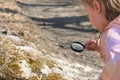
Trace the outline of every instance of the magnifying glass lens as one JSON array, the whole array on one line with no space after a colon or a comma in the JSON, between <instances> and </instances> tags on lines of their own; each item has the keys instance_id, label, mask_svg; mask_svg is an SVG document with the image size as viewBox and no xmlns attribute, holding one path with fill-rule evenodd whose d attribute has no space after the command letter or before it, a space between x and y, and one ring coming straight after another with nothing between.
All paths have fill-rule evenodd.
<instances>
[{"instance_id":1,"label":"magnifying glass lens","mask_svg":"<svg viewBox=\"0 0 120 80\"><path fill-rule=\"evenodd\" d=\"M71 49L74 51L78 52L82 52L85 48L85 47L82 43L78 42L73 42L71 45Z\"/></svg>"}]
</instances>

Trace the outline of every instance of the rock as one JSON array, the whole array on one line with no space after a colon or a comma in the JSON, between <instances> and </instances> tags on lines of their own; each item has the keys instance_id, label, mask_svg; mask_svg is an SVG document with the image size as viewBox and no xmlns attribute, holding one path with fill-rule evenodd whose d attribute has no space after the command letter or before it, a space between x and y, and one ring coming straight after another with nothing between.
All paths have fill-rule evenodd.
<instances>
[{"instance_id":1,"label":"rock","mask_svg":"<svg viewBox=\"0 0 120 80\"><path fill-rule=\"evenodd\" d=\"M17 49L23 50L27 52L31 52L35 54L42 55L43 55L42 52L38 51L38 50L33 48L29 46L16 46Z\"/></svg>"},{"instance_id":2,"label":"rock","mask_svg":"<svg viewBox=\"0 0 120 80\"><path fill-rule=\"evenodd\" d=\"M51 72L50 68L46 65L44 64L43 64L43 68L41 69L41 73L44 75L48 76Z\"/></svg>"},{"instance_id":3,"label":"rock","mask_svg":"<svg viewBox=\"0 0 120 80\"><path fill-rule=\"evenodd\" d=\"M86 66L84 69L85 72L91 72L93 69L90 67Z\"/></svg>"},{"instance_id":4,"label":"rock","mask_svg":"<svg viewBox=\"0 0 120 80\"><path fill-rule=\"evenodd\" d=\"M6 35L9 37L12 39L13 39L13 41L17 42L21 42L23 40L19 38L19 37L11 35Z\"/></svg>"},{"instance_id":5,"label":"rock","mask_svg":"<svg viewBox=\"0 0 120 80\"><path fill-rule=\"evenodd\" d=\"M28 64L25 60L21 60L19 66L20 64L20 68L22 69L20 69L22 72L22 77L26 77L24 78L29 79L30 78L32 74L32 70Z\"/></svg>"}]
</instances>

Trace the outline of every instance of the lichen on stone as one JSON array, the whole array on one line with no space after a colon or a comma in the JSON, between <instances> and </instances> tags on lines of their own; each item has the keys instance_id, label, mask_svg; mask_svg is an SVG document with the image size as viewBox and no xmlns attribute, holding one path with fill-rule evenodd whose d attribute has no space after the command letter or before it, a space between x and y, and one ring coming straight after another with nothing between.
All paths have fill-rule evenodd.
<instances>
[{"instance_id":1,"label":"lichen on stone","mask_svg":"<svg viewBox=\"0 0 120 80\"><path fill-rule=\"evenodd\" d=\"M5 61L4 57L2 55L0 55L0 66L2 66L4 63ZM1 54L1 53L0 53Z\"/></svg>"},{"instance_id":2,"label":"lichen on stone","mask_svg":"<svg viewBox=\"0 0 120 80\"><path fill-rule=\"evenodd\" d=\"M13 74L21 74L22 72L20 70L19 64L16 62L10 62L9 64L8 62L8 68L13 72L15 73Z\"/></svg>"},{"instance_id":3,"label":"lichen on stone","mask_svg":"<svg viewBox=\"0 0 120 80\"><path fill-rule=\"evenodd\" d=\"M46 58L43 58L43 60L48 67L51 68L55 67L55 63L52 61Z\"/></svg>"},{"instance_id":4,"label":"lichen on stone","mask_svg":"<svg viewBox=\"0 0 120 80\"><path fill-rule=\"evenodd\" d=\"M37 80L39 79L35 76L34 76L29 79L30 80Z\"/></svg>"},{"instance_id":5,"label":"lichen on stone","mask_svg":"<svg viewBox=\"0 0 120 80\"><path fill-rule=\"evenodd\" d=\"M65 79L59 74L53 72L51 73L47 76L44 75L41 80L67 80Z\"/></svg>"},{"instance_id":6,"label":"lichen on stone","mask_svg":"<svg viewBox=\"0 0 120 80\"><path fill-rule=\"evenodd\" d=\"M28 64L29 62L31 69L32 67L32 71L36 73L37 72L39 71L42 66L42 63L39 58L39 61L38 59L36 60L32 58L29 58L28 60Z\"/></svg>"}]
</instances>

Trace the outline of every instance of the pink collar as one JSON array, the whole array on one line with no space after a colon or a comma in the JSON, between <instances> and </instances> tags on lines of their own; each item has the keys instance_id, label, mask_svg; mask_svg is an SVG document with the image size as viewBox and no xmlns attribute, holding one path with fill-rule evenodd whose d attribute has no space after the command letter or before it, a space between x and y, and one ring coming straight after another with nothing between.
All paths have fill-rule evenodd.
<instances>
[{"instance_id":1,"label":"pink collar","mask_svg":"<svg viewBox=\"0 0 120 80\"><path fill-rule=\"evenodd\" d=\"M119 28L120 26L120 15L117 17L106 26L104 30L105 31L112 27L114 26L112 25L118 25Z\"/></svg>"}]
</instances>

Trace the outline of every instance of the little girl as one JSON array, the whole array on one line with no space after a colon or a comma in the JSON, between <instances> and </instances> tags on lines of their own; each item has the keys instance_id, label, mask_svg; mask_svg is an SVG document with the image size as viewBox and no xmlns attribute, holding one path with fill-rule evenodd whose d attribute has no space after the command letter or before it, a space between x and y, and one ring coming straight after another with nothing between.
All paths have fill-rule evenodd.
<instances>
[{"instance_id":1,"label":"little girl","mask_svg":"<svg viewBox=\"0 0 120 80\"><path fill-rule=\"evenodd\" d=\"M92 24L93 25L94 25L97 30L101 33L99 39L97 40L91 40L86 43L86 49L89 50L93 50L91 51L98 50L96 51L100 52L101 57L104 61L105 65L102 73L99 80L120 80L120 0L82 0L82 1L84 5L85 9L88 13L89 18Z\"/></svg>"}]
</instances>

